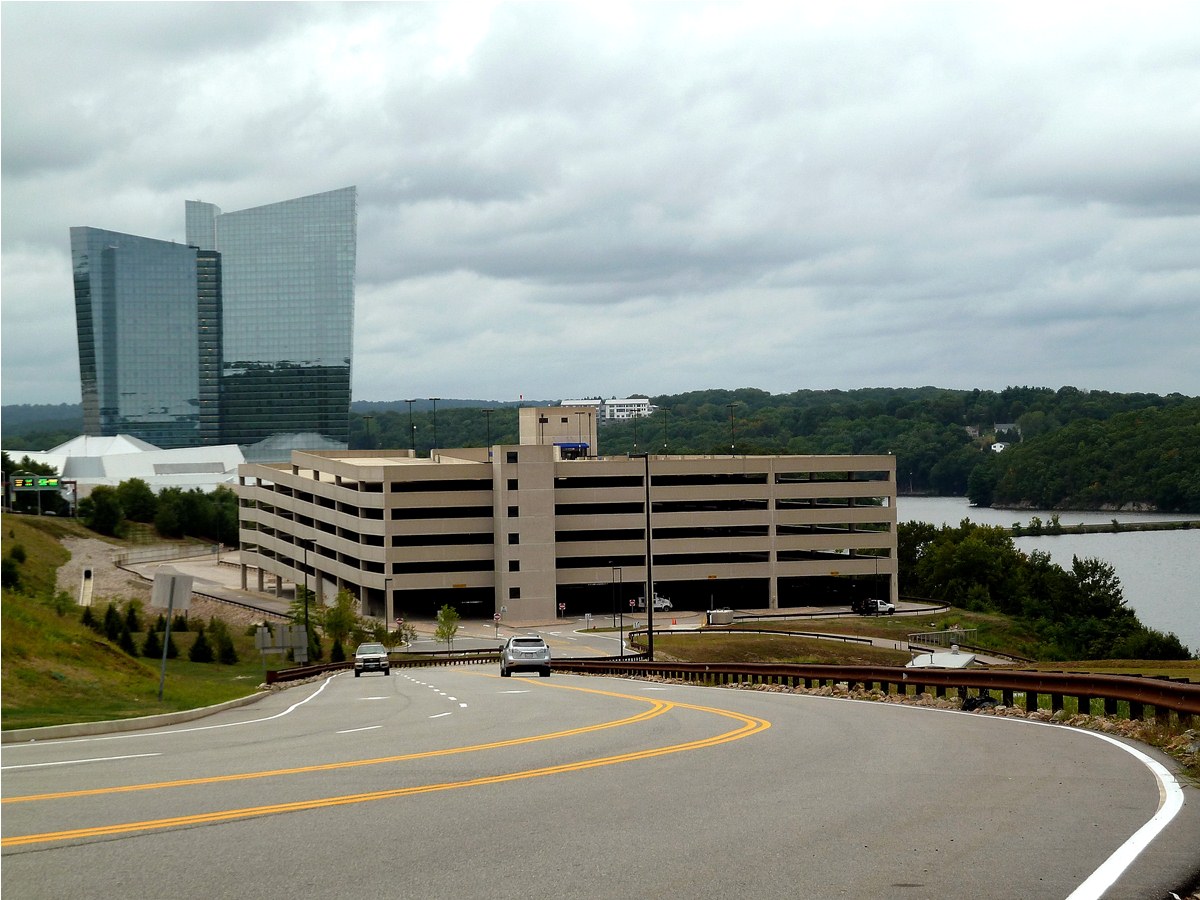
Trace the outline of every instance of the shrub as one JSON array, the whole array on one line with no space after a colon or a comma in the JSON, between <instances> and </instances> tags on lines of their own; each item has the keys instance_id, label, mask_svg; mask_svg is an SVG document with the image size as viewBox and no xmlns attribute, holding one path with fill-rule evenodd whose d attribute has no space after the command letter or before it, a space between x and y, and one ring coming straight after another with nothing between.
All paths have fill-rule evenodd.
<instances>
[{"instance_id":1,"label":"shrub","mask_svg":"<svg viewBox=\"0 0 1200 900\"><path fill-rule=\"evenodd\" d=\"M123 624L120 616L114 604L110 602L105 609L102 626L102 633L110 640L115 642L119 640Z\"/></svg>"},{"instance_id":2,"label":"shrub","mask_svg":"<svg viewBox=\"0 0 1200 900\"><path fill-rule=\"evenodd\" d=\"M161 659L163 651L163 647L157 632L151 628L147 633L141 649L141 655L146 658Z\"/></svg>"},{"instance_id":3,"label":"shrub","mask_svg":"<svg viewBox=\"0 0 1200 900\"><path fill-rule=\"evenodd\" d=\"M218 660L221 664L230 665L236 664L239 660L237 653L230 636L226 633L219 635L217 640L218 650Z\"/></svg>"},{"instance_id":4,"label":"shrub","mask_svg":"<svg viewBox=\"0 0 1200 900\"><path fill-rule=\"evenodd\" d=\"M203 630L198 630L195 641L189 651L188 657L190 661L200 663L208 663L214 661L214 655L213 650Z\"/></svg>"},{"instance_id":5,"label":"shrub","mask_svg":"<svg viewBox=\"0 0 1200 900\"><path fill-rule=\"evenodd\" d=\"M132 633L128 627L123 627L118 638L118 644L122 650L131 656L136 657L139 653L133 640Z\"/></svg>"}]
</instances>

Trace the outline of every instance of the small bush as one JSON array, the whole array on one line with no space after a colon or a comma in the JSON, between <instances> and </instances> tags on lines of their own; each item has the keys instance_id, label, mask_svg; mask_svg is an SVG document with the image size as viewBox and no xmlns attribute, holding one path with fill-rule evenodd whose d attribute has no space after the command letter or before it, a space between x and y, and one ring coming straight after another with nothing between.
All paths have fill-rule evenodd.
<instances>
[{"instance_id":1,"label":"small bush","mask_svg":"<svg viewBox=\"0 0 1200 900\"><path fill-rule=\"evenodd\" d=\"M110 602L105 609L102 626L102 633L110 640L114 642L119 641L123 624L121 617L114 604Z\"/></svg>"},{"instance_id":2,"label":"small bush","mask_svg":"<svg viewBox=\"0 0 1200 900\"><path fill-rule=\"evenodd\" d=\"M233 665L237 663L239 659L231 637L226 633L219 636L217 643L218 649L217 658L220 663L226 665Z\"/></svg>"},{"instance_id":3,"label":"small bush","mask_svg":"<svg viewBox=\"0 0 1200 900\"><path fill-rule=\"evenodd\" d=\"M199 630L197 634L194 642L188 653L188 657L190 661L200 663L211 663L214 659L214 655L213 650L203 630Z\"/></svg>"},{"instance_id":4,"label":"small bush","mask_svg":"<svg viewBox=\"0 0 1200 900\"><path fill-rule=\"evenodd\" d=\"M138 650L133 640L132 633L128 627L123 627L118 638L118 644L122 650L131 656L138 657Z\"/></svg>"},{"instance_id":5,"label":"small bush","mask_svg":"<svg viewBox=\"0 0 1200 900\"><path fill-rule=\"evenodd\" d=\"M157 632L152 629L147 632L140 654L144 657L154 659L161 659L163 648Z\"/></svg>"}]
</instances>

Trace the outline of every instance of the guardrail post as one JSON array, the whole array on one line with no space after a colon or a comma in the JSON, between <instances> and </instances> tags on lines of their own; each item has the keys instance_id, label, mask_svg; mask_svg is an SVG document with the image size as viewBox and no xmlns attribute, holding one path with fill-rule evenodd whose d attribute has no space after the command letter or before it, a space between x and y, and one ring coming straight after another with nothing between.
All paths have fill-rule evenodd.
<instances>
[{"instance_id":1,"label":"guardrail post","mask_svg":"<svg viewBox=\"0 0 1200 900\"><path fill-rule=\"evenodd\" d=\"M965 701L968 697L968 690L966 687L960 686L957 689L957 695L959 700Z\"/></svg>"},{"instance_id":2,"label":"guardrail post","mask_svg":"<svg viewBox=\"0 0 1200 900\"><path fill-rule=\"evenodd\" d=\"M1077 698L1078 713L1084 715L1091 716L1091 704L1092 698L1087 695L1079 695Z\"/></svg>"},{"instance_id":3,"label":"guardrail post","mask_svg":"<svg viewBox=\"0 0 1200 900\"><path fill-rule=\"evenodd\" d=\"M935 696L940 699L944 699L946 695L946 687L942 685L936 685L935 688Z\"/></svg>"},{"instance_id":4,"label":"guardrail post","mask_svg":"<svg viewBox=\"0 0 1200 900\"><path fill-rule=\"evenodd\" d=\"M1025 697L1025 711L1028 713L1032 713L1038 711L1038 692L1031 690L1027 690Z\"/></svg>"},{"instance_id":5,"label":"guardrail post","mask_svg":"<svg viewBox=\"0 0 1200 900\"><path fill-rule=\"evenodd\" d=\"M1161 705L1154 706L1156 722L1160 725L1165 726L1169 726L1170 722L1170 715L1171 711L1168 707Z\"/></svg>"},{"instance_id":6,"label":"guardrail post","mask_svg":"<svg viewBox=\"0 0 1200 900\"><path fill-rule=\"evenodd\" d=\"M1118 713L1118 702L1115 698L1106 697L1104 700L1104 711L1106 716L1116 716Z\"/></svg>"},{"instance_id":7,"label":"guardrail post","mask_svg":"<svg viewBox=\"0 0 1200 900\"><path fill-rule=\"evenodd\" d=\"M1009 707L1014 706L1014 691L1011 689L1002 689L1002 705Z\"/></svg>"},{"instance_id":8,"label":"guardrail post","mask_svg":"<svg viewBox=\"0 0 1200 900\"><path fill-rule=\"evenodd\" d=\"M1131 720L1135 720L1142 719L1144 715L1144 707L1141 702L1133 701L1129 701L1129 716Z\"/></svg>"},{"instance_id":9,"label":"guardrail post","mask_svg":"<svg viewBox=\"0 0 1200 900\"><path fill-rule=\"evenodd\" d=\"M1063 710L1064 706L1064 695L1061 693L1051 693L1051 701L1052 711L1056 713Z\"/></svg>"}]
</instances>

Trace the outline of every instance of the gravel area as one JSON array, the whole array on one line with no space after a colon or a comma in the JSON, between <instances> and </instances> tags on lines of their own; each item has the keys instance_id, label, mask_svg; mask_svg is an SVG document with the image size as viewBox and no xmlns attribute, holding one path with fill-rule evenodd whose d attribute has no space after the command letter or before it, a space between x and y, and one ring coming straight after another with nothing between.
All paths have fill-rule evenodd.
<instances>
[{"instance_id":1,"label":"gravel area","mask_svg":"<svg viewBox=\"0 0 1200 900\"><path fill-rule=\"evenodd\" d=\"M140 600L144 611L149 611L152 588L152 582L138 574L118 567L113 561L119 551L111 544L95 539L67 537L61 541L71 555L67 563L60 567L57 574L57 587L70 595L73 600L78 600L83 570L90 566L94 583L92 603L93 607L103 607L109 600L120 604L132 599ZM242 626L261 622L265 618L276 618L193 594L188 616L208 619L214 617L234 626Z\"/></svg>"}]
</instances>

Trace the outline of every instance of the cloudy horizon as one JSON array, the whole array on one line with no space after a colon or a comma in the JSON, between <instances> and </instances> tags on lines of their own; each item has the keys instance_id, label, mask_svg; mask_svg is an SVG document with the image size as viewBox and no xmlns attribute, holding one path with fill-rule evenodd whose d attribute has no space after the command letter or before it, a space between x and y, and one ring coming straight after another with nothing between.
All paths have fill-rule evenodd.
<instances>
[{"instance_id":1,"label":"cloudy horizon","mask_svg":"<svg viewBox=\"0 0 1200 900\"><path fill-rule=\"evenodd\" d=\"M715 388L814 389L923 386L999 390L1011 384L1200 396L1200 6L990 3L588 4L4 3L0 8L2 83L2 403L79 403L79 380L68 228L83 225L182 242L185 199L204 199L228 212L356 184L359 213L353 399L375 402L422 396L495 400L670 394Z\"/></svg>"}]
</instances>

